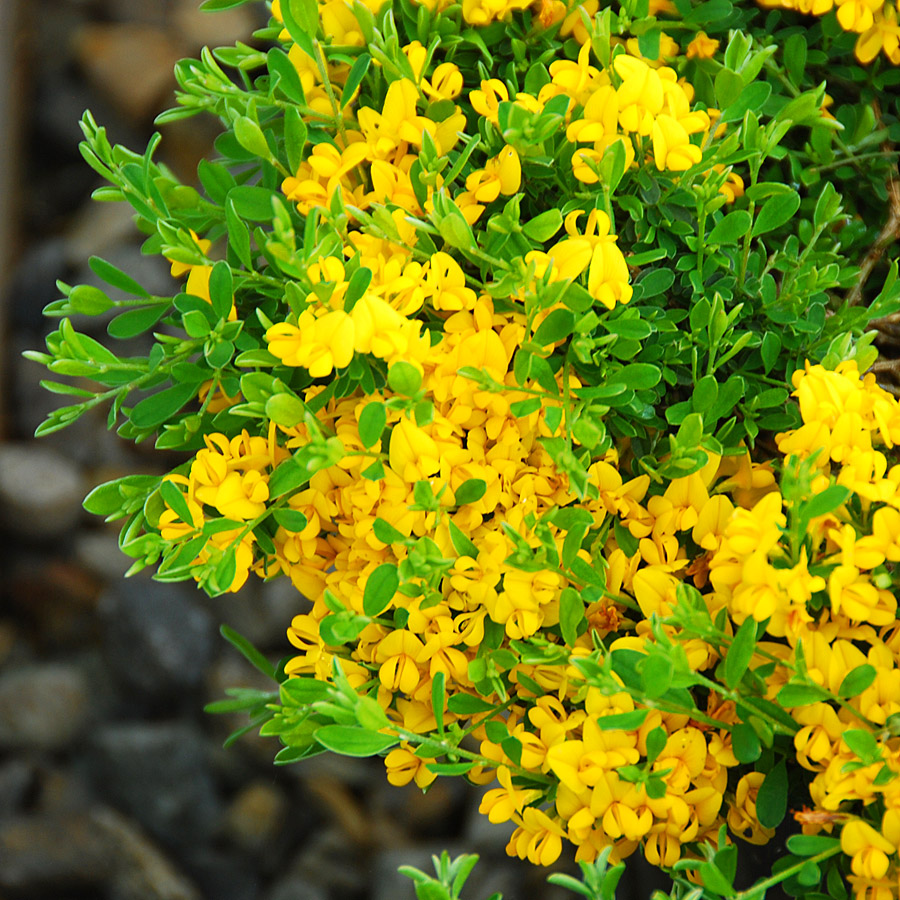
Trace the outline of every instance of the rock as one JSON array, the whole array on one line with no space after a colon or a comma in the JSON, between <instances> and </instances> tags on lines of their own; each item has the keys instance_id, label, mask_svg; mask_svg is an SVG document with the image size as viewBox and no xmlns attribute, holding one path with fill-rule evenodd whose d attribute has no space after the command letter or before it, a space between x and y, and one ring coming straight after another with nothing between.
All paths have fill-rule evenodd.
<instances>
[{"instance_id":1,"label":"rock","mask_svg":"<svg viewBox=\"0 0 900 900\"><path fill-rule=\"evenodd\" d=\"M103 896L113 900L200 900L200 893L160 852L135 825L112 809L94 808L84 813L22 816L0 827L0 889L25 893L29 897L44 896L54 892L104 887Z\"/></svg>"},{"instance_id":2,"label":"rock","mask_svg":"<svg viewBox=\"0 0 900 900\"><path fill-rule=\"evenodd\" d=\"M330 900L332 895L326 892L325 888L313 883L300 876L288 876L277 881L265 896L264 900Z\"/></svg>"},{"instance_id":3,"label":"rock","mask_svg":"<svg viewBox=\"0 0 900 900\"><path fill-rule=\"evenodd\" d=\"M94 575L110 581L117 581L123 578L133 560L121 552L118 546L118 533L110 530L100 530L92 531L82 530L74 538L74 552L77 562Z\"/></svg>"},{"instance_id":4,"label":"rock","mask_svg":"<svg viewBox=\"0 0 900 900\"><path fill-rule=\"evenodd\" d=\"M100 808L91 812L91 821L103 837L109 849L113 866L110 900L200 900L201 895L197 889L132 822L112 809Z\"/></svg>"},{"instance_id":5,"label":"rock","mask_svg":"<svg viewBox=\"0 0 900 900\"><path fill-rule=\"evenodd\" d=\"M0 445L0 526L17 535L38 539L52 538L65 533L78 522L82 514L81 502L86 492L85 482L79 468L63 455L45 447L24 443Z\"/></svg>"},{"instance_id":6,"label":"rock","mask_svg":"<svg viewBox=\"0 0 900 900\"><path fill-rule=\"evenodd\" d=\"M182 46L163 29L149 25L130 23L84 24L74 35L75 54L90 84L125 116L135 122L144 120L156 112L174 85L173 67L182 55Z\"/></svg>"},{"instance_id":7,"label":"rock","mask_svg":"<svg viewBox=\"0 0 900 900\"><path fill-rule=\"evenodd\" d=\"M183 860L183 866L200 889L203 896L217 900L251 900L259 896L260 886L258 858L245 856L229 851L203 847L190 850Z\"/></svg>"},{"instance_id":8,"label":"rock","mask_svg":"<svg viewBox=\"0 0 900 900\"><path fill-rule=\"evenodd\" d=\"M226 816L226 830L228 835L237 846L249 852L257 851L267 844L275 840L287 813L287 802L283 794L269 782L255 781L242 789L232 801Z\"/></svg>"},{"instance_id":9,"label":"rock","mask_svg":"<svg viewBox=\"0 0 900 900\"><path fill-rule=\"evenodd\" d=\"M79 668L63 663L49 663L40 665L32 665L3 673L0 677L0 747L10 748L23 747L53 750L64 746L80 733L88 720L90 708L87 680Z\"/></svg>"},{"instance_id":10,"label":"rock","mask_svg":"<svg viewBox=\"0 0 900 900\"><path fill-rule=\"evenodd\" d=\"M0 890L29 892L33 896L48 896L51 892L64 889L95 887L103 877L101 873L108 870L108 844L87 814L69 816L35 815L16 818L0 826Z\"/></svg>"},{"instance_id":11,"label":"rock","mask_svg":"<svg viewBox=\"0 0 900 900\"><path fill-rule=\"evenodd\" d=\"M341 830L334 828L326 828L313 831L304 843L303 848L290 865L284 878L325 890L325 897L339 897L369 890L372 886L372 874L369 867L369 858L350 842Z\"/></svg>"},{"instance_id":12,"label":"rock","mask_svg":"<svg viewBox=\"0 0 900 900\"><path fill-rule=\"evenodd\" d=\"M259 649L271 649L277 651L279 656L290 652L290 646L285 635L293 617L307 610L309 606L287 578L278 578L264 583L255 579L248 581L242 590L234 594L224 594L209 601L218 621L228 625L248 639Z\"/></svg>"},{"instance_id":13,"label":"rock","mask_svg":"<svg viewBox=\"0 0 900 900\"><path fill-rule=\"evenodd\" d=\"M173 16L173 21L176 31L191 48L191 52L196 53L197 49L206 46L212 47L231 46L238 40L246 41L254 29L265 23L265 19L253 14L249 6L219 11L214 16L200 9L196 0L176 0Z\"/></svg>"},{"instance_id":14,"label":"rock","mask_svg":"<svg viewBox=\"0 0 900 900\"><path fill-rule=\"evenodd\" d=\"M183 584L162 584L140 576L113 585L101 597L99 607L106 622L105 643L108 661L124 682L152 696L163 696L194 687L199 684L211 658L215 623L209 613L195 601L196 588Z\"/></svg>"},{"instance_id":15,"label":"rock","mask_svg":"<svg viewBox=\"0 0 900 900\"><path fill-rule=\"evenodd\" d=\"M10 326L14 329L40 333L47 324L42 316L42 310L48 304L59 298L60 294L55 283L57 279L65 277L65 244L60 238L49 238L34 245L25 252L12 274L8 287L8 301L6 305L10 315Z\"/></svg>"},{"instance_id":16,"label":"rock","mask_svg":"<svg viewBox=\"0 0 900 900\"><path fill-rule=\"evenodd\" d=\"M136 232L134 224L134 211L129 204L120 202L92 202L82 205L68 227L64 236L64 251L66 264L76 268L83 266L90 256L95 255L103 257L133 237Z\"/></svg>"},{"instance_id":17,"label":"rock","mask_svg":"<svg viewBox=\"0 0 900 900\"><path fill-rule=\"evenodd\" d=\"M202 736L194 729L182 723L134 723L104 725L93 740L94 751L93 766L96 785L108 800L131 815L166 846L201 843L209 838L218 825L221 806L209 771Z\"/></svg>"},{"instance_id":18,"label":"rock","mask_svg":"<svg viewBox=\"0 0 900 900\"><path fill-rule=\"evenodd\" d=\"M0 822L19 811L33 783L34 777L34 769L32 765L24 760L14 758L0 765Z\"/></svg>"}]
</instances>

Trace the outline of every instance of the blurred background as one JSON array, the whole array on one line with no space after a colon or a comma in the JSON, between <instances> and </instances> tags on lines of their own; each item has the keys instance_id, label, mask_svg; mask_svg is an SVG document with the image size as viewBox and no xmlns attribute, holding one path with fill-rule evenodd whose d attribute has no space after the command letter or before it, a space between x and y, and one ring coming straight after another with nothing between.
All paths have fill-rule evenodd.
<instances>
[{"instance_id":1,"label":"blurred background","mask_svg":"<svg viewBox=\"0 0 900 900\"><path fill-rule=\"evenodd\" d=\"M290 651L284 631L301 604L290 583L252 584L239 594L211 600L190 585L160 585L143 575L123 580L129 561L117 551L117 525L106 526L80 509L85 493L102 481L132 472L161 472L173 464L146 446L135 448L106 430L106 409L38 442L31 436L48 411L66 402L38 386L46 371L20 356L25 349L40 349L56 321L42 319L41 309L60 296L54 282L95 283L86 260L98 254L134 276L154 293L172 293L174 284L162 259L142 256L128 205L90 202L90 192L102 183L78 154L79 118L89 108L114 141L143 152L156 114L172 104L174 62L201 49L246 39L267 13L261 3L211 15L200 12L198 0L0 0L0 557L0 896L6 900L107 900L392 900L413 896L411 882L395 873L401 863L430 869L429 854L444 848L483 855L465 896L481 899L500 889L508 900L573 896L545 885L546 872L507 858L503 851L510 829L495 827L477 813L478 796L456 779L440 778L427 793L388 785L380 760L351 760L325 756L279 770L271 765L277 742L248 737L226 751L221 743L242 722L203 714L203 704L222 697L226 686L266 685L218 633L221 622L233 626L276 660ZM158 156L189 184L219 129L215 121L195 118L165 126ZM102 339L105 321L84 321L76 327Z\"/></svg>"}]
</instances>

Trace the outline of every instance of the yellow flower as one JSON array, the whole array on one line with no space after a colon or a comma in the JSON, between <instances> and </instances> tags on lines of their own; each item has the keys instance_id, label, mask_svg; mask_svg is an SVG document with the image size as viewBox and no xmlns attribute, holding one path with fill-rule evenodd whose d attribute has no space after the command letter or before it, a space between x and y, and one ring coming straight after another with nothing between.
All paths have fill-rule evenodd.
<instances>
[{"instance_id":1,"label":"yellow flower","mask_svg":"<svg viewBox=\"0 0 900 900\"><path fill-rule=\"evenodd\" d=\"M667 114L660 114L654 120L651 131L654 153L654 160L658 170L683 171L700 162L702 155L701 147L691 143L687 130L678 120Z\"/></svg>"},{"instance_id":2,"label":"yellow flower","mask_svg":"<svg viewBox=\"0 0 900 900\"><path fill-rule=\"evenodd\" d=\"M880 9L875 11L872 26L861 33L856 43L854 52L858 60L864 64L870 63L881 50L893 65L900 65L900 32L896 7L886 4Z\"/></svg>"},{"instance_id":3,"label":"yellow flower","mask_svg":"<svg viewBox=\"0 0 900 900\"><path fill-rule=\"evenodd\" d=\"M720 40L709 38L704 31L700 31L690 42L686 49L686 58L708 59L712 58L720 45Z\"/></svg>"},{"instance_id":4,"label":"yellow flower","mask_svg":"<svg viewBox=\"0 0 900 900\"><path fill-rule=\"evenodd\" d=\"M874 13L883 7L884 0L834 0L837 7L837 19L843 30L863 33L873 28L874 24Z\"/></svg>"},{"instance_id":5,"label":"yellow flower","mask_svg":"<svg viewBox=\"0 0 900 900\"><path fill-rule=\"evenodd\" d=\"M404 416L393 429L390 440L389 451L390 467L405 481L412 483L422 479L426 479L437 473L440 467L440 452L434 439L424 430Z\"/></svg>"},{"instance_id":6,"label":"yellow flower","mask_svg":"<svg viewBox=\"0 0 900 900\"><path fill-rule=\"evenodd\" d=\"M194 267L193 264L170 260L171 264L170 268L170 272L173 277L179 277L186 273L190 273ZM190 235L201 252L204 256L208 256L208 251L212 244L212 240L200 239L196 233L191 229L189 229Z\"/></svg>"},{"instance_id":7,"label":"yellow flower","mask_svg":"<svg viewBox=\"0 0 900 900\"><path fill-rule=\"evenodd\" d=\"M275 324L266 331L269 352L289 366L301 366L308 369L311 375L316 378L328 376L334 369L348 366L353 357L355 338L354 322L344 310L335 310L317 315L308 309L301 312L296 326L285 323Z\"/></svg>"},{"instance_id":8,"label":"yellow flower","mask_svg":"<svg viewBox=\"0 0 900 900\"><path fill-rule=\"evenodd\" d=\"M841 849L847 855L852 857L851 868L855 875L871 880L880 879L886 875L890 864L889 857L898 851L896 845L892 845L886 838L867 823L857 818L845 823L841 831Z\"/></svg>"},{"instance_id":9,"label":"yellow flower","mask_svg":"<svg viewBox=\"0 0 900 900\"><path fill-rule=\"evenodd\" d=\"M429 771L427 767L428 760L417 756L413 753L408 744L405 743L391 751L385 758L385 764L388 782L396 786L402 786L414 781L418 788L425 790L437 777L437 773Z\"/></svg>"}]
</instances>

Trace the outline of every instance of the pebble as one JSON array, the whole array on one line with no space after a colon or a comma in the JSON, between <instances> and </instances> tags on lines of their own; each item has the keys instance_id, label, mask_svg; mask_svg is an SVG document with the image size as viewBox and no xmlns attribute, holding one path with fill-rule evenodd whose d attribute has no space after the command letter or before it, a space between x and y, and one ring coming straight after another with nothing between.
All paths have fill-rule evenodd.
<instances>
[{"instance_id":1,"label":"pebble","mask_svg":"<svg viewBox=\"0 0 900 900\"><path fill-rule=\"evenodd\" d=\"M235 845L249 852L257 852L266 844L276 839L286 817L288 809L287 801L283 794L270 783L259 780L246 785L233 799L226 815L225 823L227 834Z\"/></svg>"},{"instance_id":2,"label":"pebble","mask_svg":"<svg viewBox=\"0 0 900 900\"><path fill-rule=\"evenodd\" d=\"M143 575L112 584L100 598L99 607L106 624L104 641L107 658L114 671L124 682L149 696L162 697L198 686L211 660L215 627L213 617L197 602L198 593L193 584L154 582Z\"/></svg>"},{"instance_id":3,"label":"pebble","mask_svg":"<svg viewBox=\"0 0 900 900\"><path fill-rule=\"evenodd\" d=\"M200 893L162 854L133 823L116 811L97 807L83 813L23 816L0 825L0 888L30 896L46 896L52 892L70 891L74 888L91 889L104 884L109 887L108 900L200 900Z\"/></svg>"},{"instance_id":4,"label":"pebble","mask_svg":"<svg viewBox=\"0 0 900 900\"><path fill-rule=\"evenodd\" d=\"M62 662L26 666L0 674L0 748L15 748L19 747L54 750L64 747L80 733L87 723L90 712L89 692L87 680L79 668Z\"/></svg>"},{"instance_id":5,"label":"pebble","mask_svg":"<svg viewBox=\"0 0 900 900\"><path fill-rule=\"evenodd\" d=\"M85 480L79 467L66 457L50 448L21 443L0 444L0 527L17 535L43 540L56 537L70 530L82 516L81 502L86 492Z\"/></svg>"},{"instance_id":6,"label":"pebble","mask_svg":"<svg viewBox=\"0 0 900 900\"><path fill-rule=\"evenodd\" d=\"M129 23L84 24L74 34L75 56L86 75L89 83L123 115L133 122L144 120L167 104L174 84L173 70L175 63L181 58L183 49L177 40L165 30L152 25Z\"/></svg>"},{"instance_id":7,"label":"pebble","mask_svg":"<svg viewBox=\"0 0 900 900\"><path fill-rule=\"evenodd\" d=\"M95 785L108 800L131 815L147 829L149 833L170 848L179 846L183 841L197 844L209 839L218 828L221 812L221 803L207 763L203 737L196 728L180 722L166 723L129 722L104 725L92 738L94 752L93 767Z\"/></svg>"}]
</instances>

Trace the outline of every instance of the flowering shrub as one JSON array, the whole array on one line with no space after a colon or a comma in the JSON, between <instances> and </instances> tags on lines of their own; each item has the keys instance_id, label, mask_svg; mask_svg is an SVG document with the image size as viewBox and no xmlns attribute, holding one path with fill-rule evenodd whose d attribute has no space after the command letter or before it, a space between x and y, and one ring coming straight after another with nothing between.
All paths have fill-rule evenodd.
<instances>
[{"instance_id":1,"label":"flowering shrub","mask_svg":"<svg viewBox=\"0 0 900 900\"><path fill-rule=\"evenodd\" d=\"M877 355L868 323L890 316L900 301L894 246L900 203L892 182L896 70L860 69L841 30L860 33L855 56L870 63L875 30L888 61L897 62L892 8L847 2L812 28L802 14L719 0L613 4L466 0L461 4L276 0L256 44L217 49L178 64L178 104L161 122L211 110L227 126L198 171L201 193L153 161L158 135L142 156L115 145L86 113L84 157L108 182L96 199L131 203L148 252L164 255L182 289L160 298L97 257L92 270L132 299L114 300L97 287L64 285L48 315L108 314L113 339L154 332L147 356L122 358L63 319L36 359L80 384L44 383L78 401L53 413L38 433L54 431L103 401L120 436L185 453L185 462L162 478L134 474L96 488L85 502L90 512L125 520L120 547L160 580L194 579L211 594L238 590L250 578L289 577L301 596L287 634L294 651L276 669L234 632L227 637L279 685L272 695L238 689L214 711L248 710L252 727L281 740L278 764L324 752L383 757L389 782L427 787L441 775L489 786L480 807L491 822L515 824L507 852L541 866L573 852L585 881L552 876L587 897L611 897L624 859L636 852L673 875L673 896L733 896L739 843L767 843L790 812L796 824L772 875L739 894L756 898L776 883L793 895L856 896L884 900L900 892L900 653L894 564L900 560L900 406L869 370ZM456 897L474 860L441 858L436 879L410 869L421 897ZM206 0L211 10L244 0Z\"/></svg>"}]
</instances>

